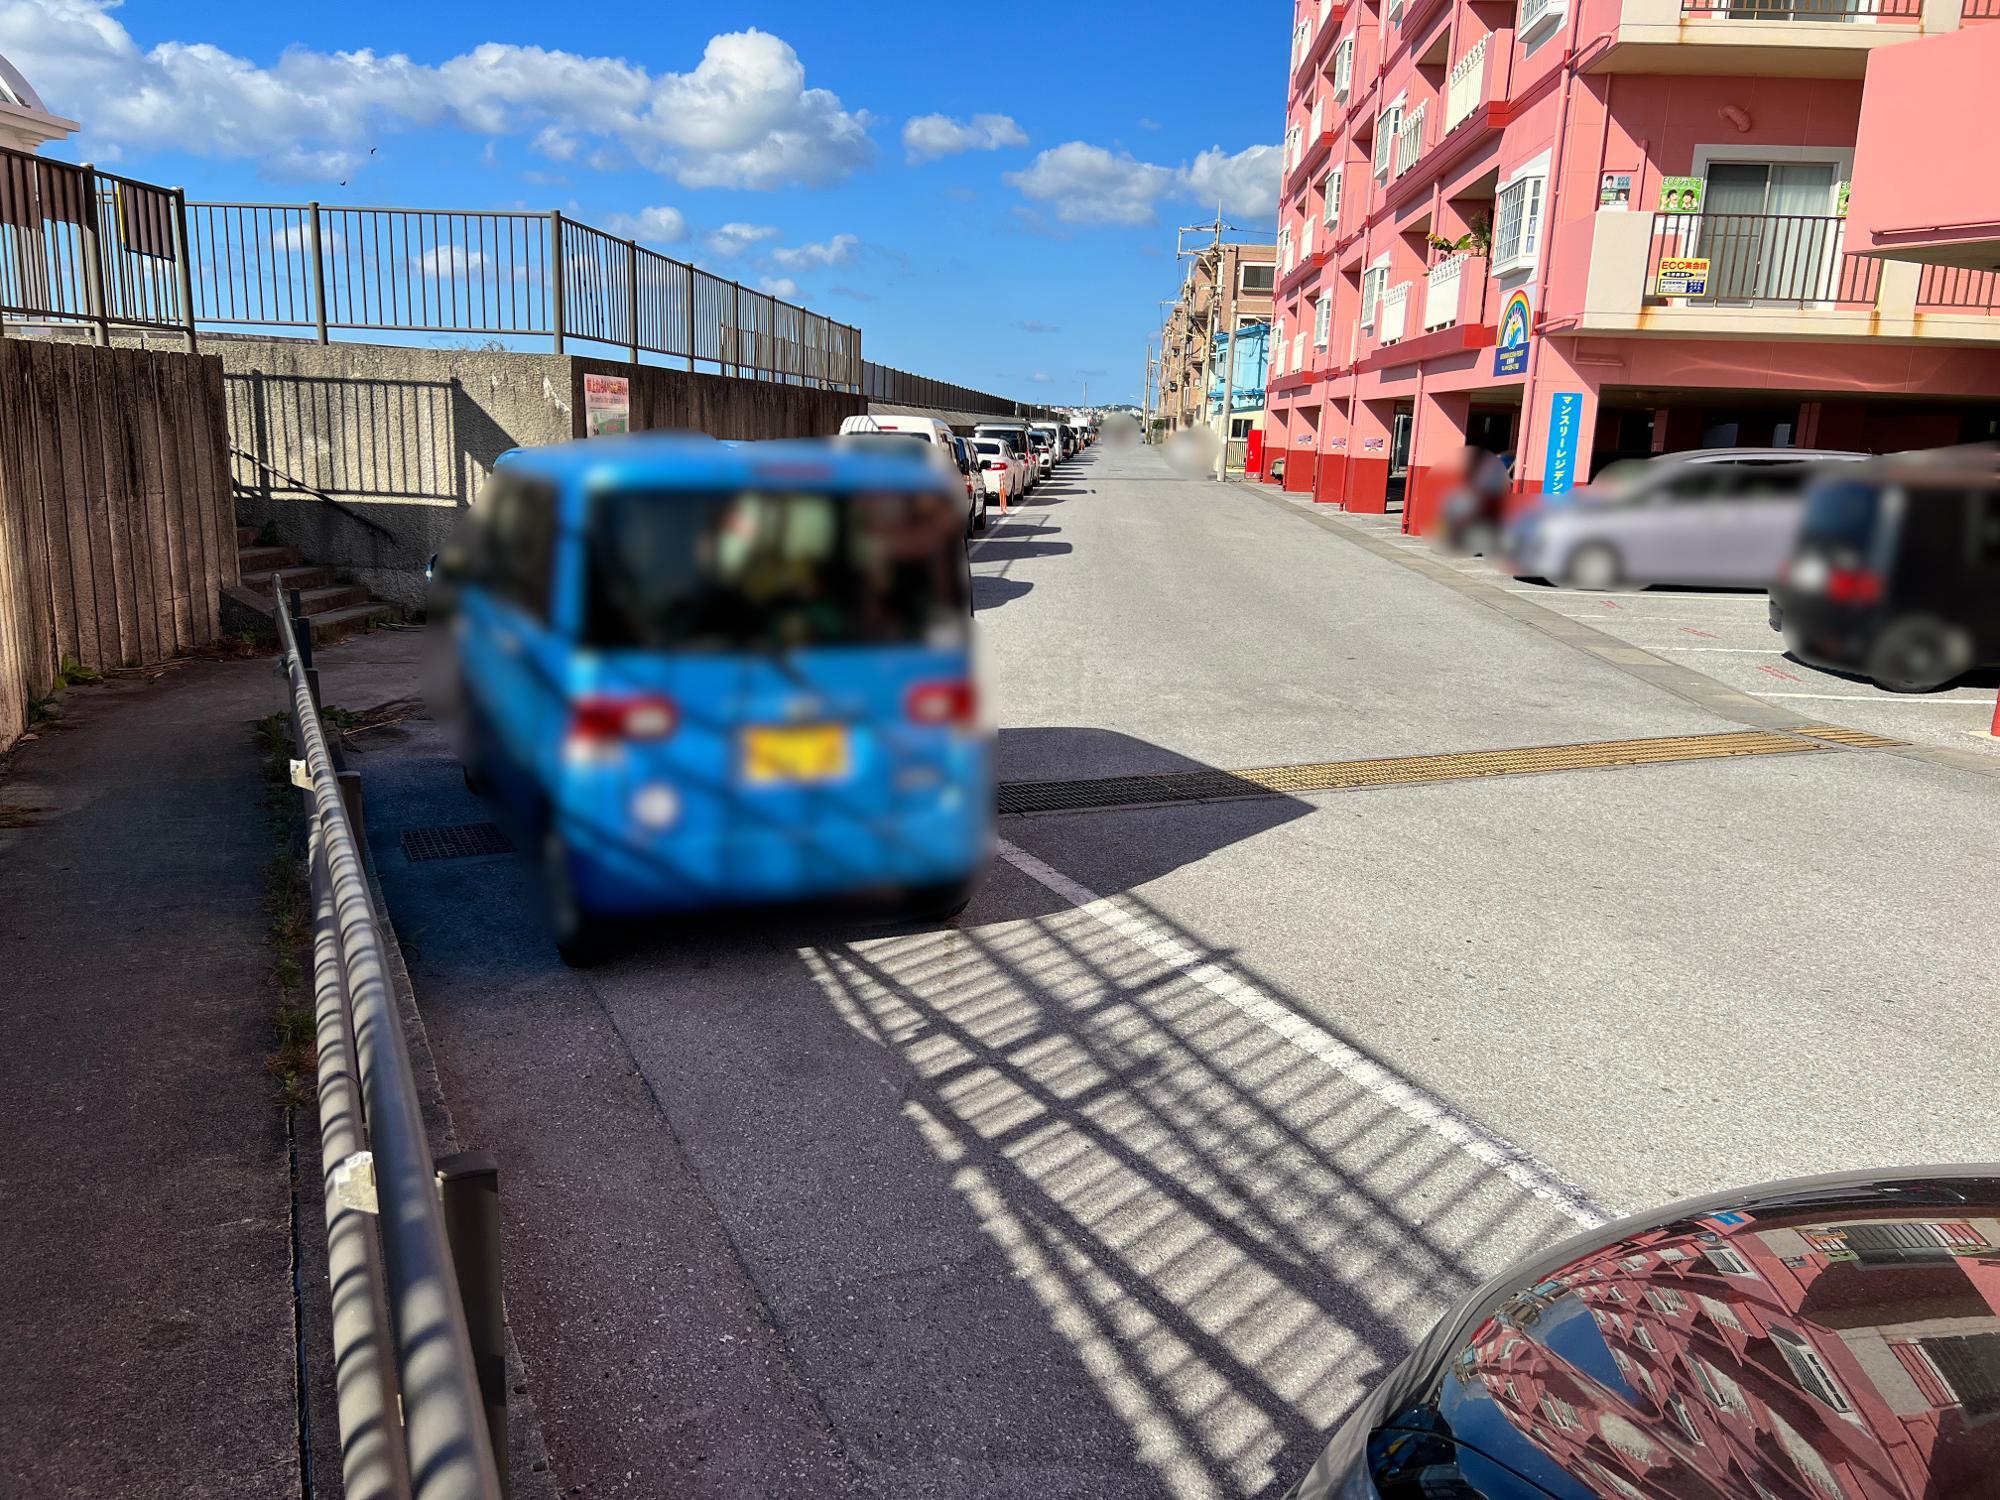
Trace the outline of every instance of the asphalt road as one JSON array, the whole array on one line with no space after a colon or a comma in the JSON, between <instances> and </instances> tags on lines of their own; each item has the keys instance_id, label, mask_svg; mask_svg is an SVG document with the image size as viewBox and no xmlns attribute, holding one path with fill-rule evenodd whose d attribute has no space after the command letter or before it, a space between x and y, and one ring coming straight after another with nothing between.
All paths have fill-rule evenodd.
<instances>
[{"instance_id":1,"label":"asphalt road","mask_svg":"<svg viewBox=\"0 0 2000 1500\"><path fill-rule=\"evenodd\" d=\"M502 1157L510 1314L562 1486L589 1495L1275 1496L1309 1464L1323 1433L1455 1298L1523 1252L1604 1216L1710 1188L1835 1167L2000 1157L2000 1118L1983 1108L2000 1050L1988 1022L2000 794L1992 778L1897 750L1844 750L1002 820L1001 860L967 912L943 929L843 914L682 924L584 974L563 969L542 935L519 857L407 863L401 830L482 819L435 725L410 718L357 744L381 871L461 1137ZM1156 454L1095 452L1045 489L974 551L983 651L1005 778L1081 777L1732 731L1742 720L1495 608L1255 492L1172 478ZM375 659L416 650L404 635L342 648ZM325 653L328 699L340 699L341 652Z\"/></svg>"}]
</instances>

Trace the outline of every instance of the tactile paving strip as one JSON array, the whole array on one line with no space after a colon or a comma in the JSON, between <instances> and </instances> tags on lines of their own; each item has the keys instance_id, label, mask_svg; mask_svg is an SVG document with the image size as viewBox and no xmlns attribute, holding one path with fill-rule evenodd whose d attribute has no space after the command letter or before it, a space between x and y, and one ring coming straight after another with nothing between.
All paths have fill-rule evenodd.
<instances>
[{"instance_id":1,"label":"tactile paving strip","mask_svg":"<svg viewBox=\"0 0 2000 1500\"><path fill-rule=\"evenodd\" d=\"M1807 724L1793 727L1789 732L1828 741L1855 748L1894 748L1904 746L1905 742L1877 735L1864 731L1832 726Z\"/></svg>"},{"instance_id":2,"label":"tactile paving strip","mask_svg":"<svg viewBox=\"0 0 2000 1500\"><path fill-rule=\"evenodd\" d=\"M407 830L402 834L401 843L406 859L412 862L473 857L513 852L514 847L497 825L489 822L464 825L431 827Z\"/></svg>"},{"instance_id":3,"label":"tactile paving strip","mask_svg":"<svg viewBox=\"0 0 2000 1500\"><path fill-rule=\"evenodd\" d=\"M1230 772L1208 771L1084 780L1001 783L998 809L1002 814L1077 810L1178 802L1195 802L1472 778L1806 752L1827 748L1799 735L1818 731L1801 730L1797 734L1753 731L1275 766Z\"/></svg>"}]
</instances>

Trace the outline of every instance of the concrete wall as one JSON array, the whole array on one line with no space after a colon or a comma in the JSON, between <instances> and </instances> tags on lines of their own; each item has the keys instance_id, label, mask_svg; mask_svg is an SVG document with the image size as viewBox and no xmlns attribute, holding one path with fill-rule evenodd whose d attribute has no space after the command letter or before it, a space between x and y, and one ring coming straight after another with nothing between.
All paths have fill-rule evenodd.
<instances>
[{"instance_id":1,"label":"concrete wall","mask_svg":"<svg viewBox=\"0 0 2000 1500\"><path fill-rule=\"evenodd\" d=\"M842 418L867 409L863 397L593 358L471 349L442 349L232 338L203 341L223 362L230 442L282 473L279 477L235 457L238 517L245 524L272 527L279 541L395 603L423 607L425 563L449 536L500 454L512 448L563 442L582 435L582 389L585 372L631 376L633 429L686 429L728 439L834 434ZM307 487L323 491L387 529L386 538L314 497Z\"/></svg>"}]
</instances>

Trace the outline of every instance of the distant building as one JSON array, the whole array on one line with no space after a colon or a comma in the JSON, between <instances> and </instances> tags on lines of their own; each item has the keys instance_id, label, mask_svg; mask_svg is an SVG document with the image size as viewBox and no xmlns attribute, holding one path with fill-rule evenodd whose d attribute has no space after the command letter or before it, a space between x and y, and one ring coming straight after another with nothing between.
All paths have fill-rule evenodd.
<instances>
[{"instance_id":1,"label":"distant building","mask_svg":"<svg viewBox=\"0 0 2000 1500\"><path fill-rule=\"evenodd\" d=\"M78 122L57 116L50 112L30 84L4 56L0 56L0 146L32 152L48 141L64 139L79 130Z\"/></svg>"},{"instance_id":2,"label":"distant building","mask_svg":"<svg viewBox=\"0 0 2000 1500\"><path fill-rule=\"evenodd\" d=\"M1252 331L1270 323L1277 254L1275 245L1224 243L1204 250L1193 259L1179 296L1169 312L1161 339L1159 419L1174 430L1213 421L1216 410L1212 387L1218 380L1219 338L1232 328ZM1261 396L1252 412L1238 411L1247 428L1261 422Z\"/></svg>"}]
</instances>

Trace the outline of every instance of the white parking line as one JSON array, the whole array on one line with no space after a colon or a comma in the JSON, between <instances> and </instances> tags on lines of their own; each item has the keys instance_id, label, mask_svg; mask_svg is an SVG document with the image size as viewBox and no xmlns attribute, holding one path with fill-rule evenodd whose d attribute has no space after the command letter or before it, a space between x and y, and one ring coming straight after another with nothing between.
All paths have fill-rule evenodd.
<instances>
[{"instance_id":1,"label":"white parking line","mask_svg":"<svg viewBox=\"0 0 2000 1500\"><path fill-rule=\"evenodd\" d=\"M1725 654L1755 654L1781 656L1785 654L1783 648L1737 648L1665 645L1648 645L1640 648L1652 651L1671 652Z\"/></svg>"},{"instance_id":2,"label":"white parking line","mask_svg":"<svg viewBox=\"0 0 2000 1500\"><path fill-rule=\"evenodd\" d=\"M1766 602L1763 594L1678 592L1666 594L1653 594L1635 591L1616 595L1623 603L1644 602L1675 603L1692 600L1725 601L1760 605ZM1584 592L1550 588L1511 587L1504 590L1509 593L1550 598L1591 598L1600 596Z\"/></svg>"},{"instance_id":3,"label":"white parking line","mask_svg":"<svg viewBox=\"0 0 2000 1500\"><path fill-rule=\"evenodd\" d=\"M1950 706L1973 707L1985 710L1991 706L1984 697L1947 698L1910 696L1886 694L1877 695L1798 692L1766 692L1753 690L1755 696L1762 698L1810 699L1867 702L1899 707L1922 706Z\"/></svg>"},{"instance_id":4,"label":"white parking line","mask_svg":"<svg viewBox=\"0 0 2000 1500\"><path fill-rule=\"evenodd\" d=\"M1160 927L1123 909L1006 840L997 841L999 857L1104 926L1171 967L1302 1052L1501 1175L1586 1229L1603 1225L1612 1215L1557 1171L1463 1113L1447 1101L1370 1058L1288 1006L1215 963L1205 959Z\"/></svg>"}]
</instances>

